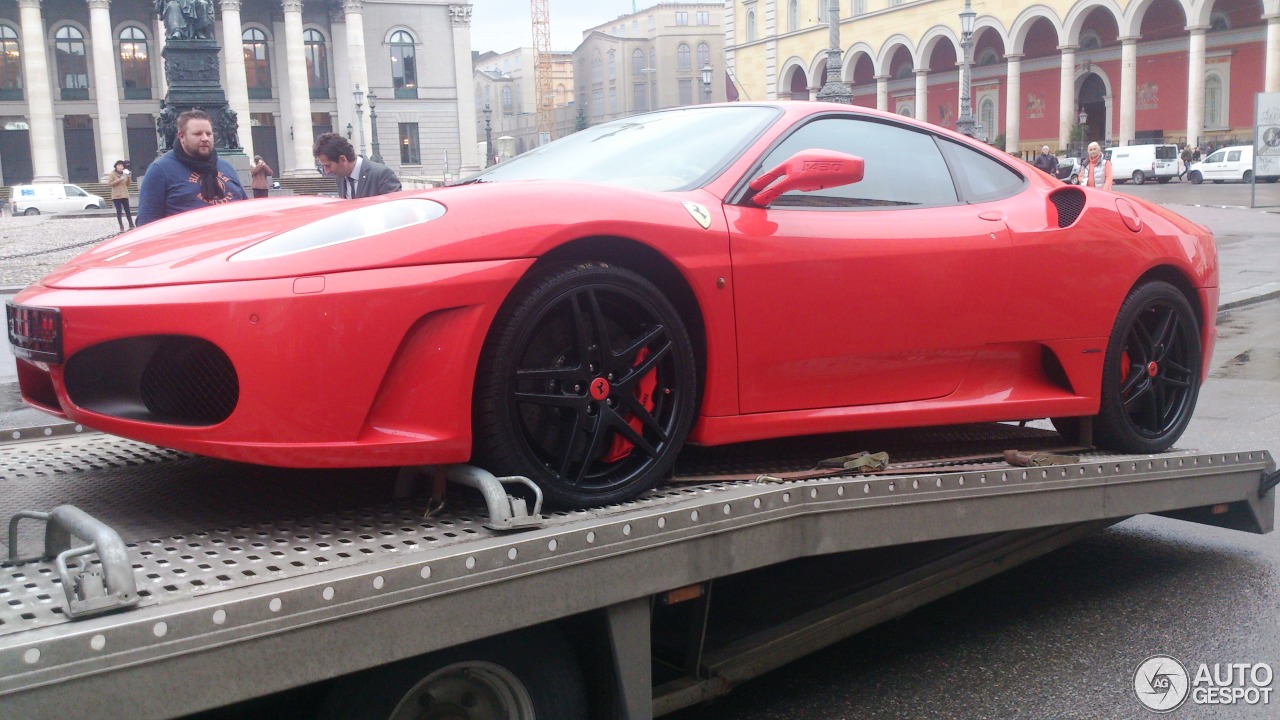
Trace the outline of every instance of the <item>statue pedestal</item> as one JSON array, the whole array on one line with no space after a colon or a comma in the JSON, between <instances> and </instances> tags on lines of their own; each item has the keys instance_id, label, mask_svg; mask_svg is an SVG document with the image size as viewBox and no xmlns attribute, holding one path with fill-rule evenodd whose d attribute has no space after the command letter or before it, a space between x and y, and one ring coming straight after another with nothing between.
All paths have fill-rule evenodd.
<instances>
[{"instance_id":1,"label":"statue pedestal","mask_svg":"<svg viewBox=\"0 0 1280 720\"><path fill-rule=\"evenodd\" d=\"M168 39L163 50L164 69L169 86L162 112L157 121L157 128L162 144L161 153L172 148L175 140L177 114L197 107L209 114L213 125L215 146L221 155L231 156L232 151L240 151L235 112L230 110L219 76L220 49L212 39Z\"/></svg>"}]
</instances>

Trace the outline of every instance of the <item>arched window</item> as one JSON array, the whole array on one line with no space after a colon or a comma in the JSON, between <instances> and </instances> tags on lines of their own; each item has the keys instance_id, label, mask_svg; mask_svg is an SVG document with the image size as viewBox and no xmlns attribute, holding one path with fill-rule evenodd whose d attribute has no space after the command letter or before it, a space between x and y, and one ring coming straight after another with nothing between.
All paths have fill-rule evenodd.
<instances>
[{"instance_id":1,"label":"arched window","mask_svg":"<svg viewBox=\"0 0 1280 720\"><path fill-rule=\"evenodd\" d=\"M508 86L504 86L501 93L502 103L502 110L504 115L509 115L513 114L513 100L512 89Z\"/></svg>"},{"instance_id":2,"label":"arched window","mask_svg":"<svg viewBox=\"0 0 1280 720\"><path fill-rule=\"evenodd\" d=\"M792 31L798 30L800 27L799 0L789 0L787 9L788 25L788 29Z\"/></svg>"},{"instance_id":3,"label":"arched window","mask_svg":"<svg viewBox=\"0 0 1280 720\"><path fill-rule=\"evenodd\" d=\"M757 39L756 18L756 14L754 10L748 10L746 18L746 29L747 41L754 41Z\"/></svg>"},{"instance_id":4,"label":"arched window","mask_svg":"<svg viewBox=\"0 0 1280 720\"><path fill-rule=\"evenodd\" d=\"M414 39L407 31L397 30L390 35L390 50L392 78L396 98L417 98L417 81L415 47Z\"/></svg>"},{"instance_id":5,"label":"arched window","mask_svg":"<svg viewBox=\"0 0 1280 720\"><path fill-rule=\"evenodd\" d=\"M677 70L691 70L691 53L689 45L682 43L677 47Z\"/></svg>"},{"instance_id":6,"label":"arched window","mask_svg":"<svg viewBox=\"0 0 1280 720\"><path fill-rule=\"evenodd\" d=\"M68 25L57 29L55 36L55 52L59 86L63 100L88 99L88 83L86 49L83 35L80 30Z\"/></svg>"},{"instance_id":7,"label":"arched window","mask_svg":"<svg viewBox=\"0 0 1280 720\"><path fill-rule=\"evenodd\" d=\"M271 80L267 36L260 28L248 28L242 34L243 50L249 99L271 99Z\"/></svg>"},{"instance_id":8,"label":"arched window","mask_svg":"<svg viewBox=\"0 0 1280 720\"><path fill-rule=\"evenodd\" d=\"M0 25L0 100L23 100L23 89L20 46L17 32L13 27L6 25Z\"/></svg>"},{"instance_id":9,"label":"arched window","mask_svg":"<svg viewBox=\"0 0 1280 720\"><path fill-rule=\"evenodd\" d=\"M894 75L894 79L907 79L914 76L914 67L909 63L904 63L898 67Z\"/></svg>"},{"instance_id":10,"label":"arched window","mask_svg":"<svg viewBox=\"0 0 1280 720\"><path fill-rule=\"evenodd\" d=\"M593 84L599 84L603 82L602 60L599 54L597 53L592 57L591 76L591 80Z\"/></svg>"},{"instance_id":11,"label":"arched window","mask_svg":"<svg viewBox=\"0 0 1280 720\"><path fill-rule=\"evenodd\" d=\"M151 99L151 69L146 36L141 28L135 27L125 27L119 35L119 49L121 64L121 73L126 99Z\"/></svg>"},{"instance_id":12,"label":"arched window","mask_svg":"<svg viewBox=\"0 0 1280 720\"><path fill-rule=\"evenodd\" d=\"M1231 29L1231 24L1229 15L1224 11L1220 9L1216 9L1211 12L1210 23L1210 27L1212 31L1223 31Z\"/></svg>"},{"instance_id":13,"label":"arched window","mask_svg":"<svg viewBox=\"0 0 1280 720\"><path fill-rule=\"evenodd\" d=\"M1082 31L1079 47L1080 50L1087 50L1099 48L1102 44L1100 36L1095 31L1089 30Z\"/></svg>"},{"instance_id":14,"label":"arched window","mask_svg":"<svg viewBox=\"0 0 1280 720\"><path fill-rule=\"evenodd\" d=\"M979 121L982 125L982 131L984 139L989 139L993 138L997 135L995 102L991 97L986 97L980 102L979 117Z\"/></svg>"},{"instance_id":15,"label":"arched window","mask_svg":"<svg viewBox=\"0 0 1280 720\"><path fill-rule=\"evenodd\" d=\"M643 51L639 49L635 49L632 54L631 70L633 75L640 75L644 67L644 55Z\"/></svg>"},{"instance_id":16,"label":"arched window","mask_svg":"<svg viewBox=\"0 0 1280 720\"><path fill-rule=\"evenodd\" d=\"M984 49L978 56L977 66L987 66L999 64L1000 60L1000 53L993 48L989 47Z\"/></svg>"},{"instance_id":17,"label":"arched window","mask_svg":"<svg viewBox=\"0 0 1280 720\"><path fill-rule=\"evenodd\" d=\"M610 50L608 54L607 63L608 61L608 77L611 82L615 80L616 76L616 51Z\"/></svg>"},{"instance_id":18,"label":"arched window","mask_svg":"<svg viewBox=\"0 0 1280 720\"><path fill-rule=\"evenodd\" d=\"M327 99L329 95L329 86L327 66L327 49L324 37L317 29L305 29L304 34L304 51L307 70L308 84L311 99Z\"/></svg>"},{"instance_id":19,"label":"arched window","mask_svg":"<svg viewBox=\"0 0 1280 720\"><path fill-rule=\"evenodd\" d=\"M1221 77L1216 72L1206 76L1204 91L1204 128L1219 128L1224 126L1224 115L1222 111L1223 99L1223 85Z\"/></svg>"},{"instance_id":20,"label":"arched window","mask_svg":"<svg viewBox=\"0 0 1280 720\"><path fill-rule=\"evenodd\" d=\"M710 50L709 45L705 43L701 43L698 47L698 69L709 66L710 64Z\"/></svg>"}]
</instances>

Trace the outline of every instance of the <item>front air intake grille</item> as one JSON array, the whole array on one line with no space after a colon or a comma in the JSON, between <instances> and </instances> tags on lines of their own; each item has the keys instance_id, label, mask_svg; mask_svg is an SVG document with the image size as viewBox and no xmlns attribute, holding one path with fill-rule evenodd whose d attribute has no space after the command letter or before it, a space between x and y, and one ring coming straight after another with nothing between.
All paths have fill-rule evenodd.
<instances>
[{"instance_id":1,"label":"front air intake grille","mask_svg":"<svg viewBox=\"0 0 1280 720\"><path fill-rule=\"evenodd\" d=\"M221 422L230 416L238 401L238 381L234 368L225 353L208 341L189 337L169 337L158 347L143 372L140 387L141 400L148 411L161 418L169 418L180 424L209 425Z\"/></svg>"},{"instance_id":2,"label":"front air intake grille","mask_svg":"<svg viewBox=\"0 0 1280 720\"><path fill-rule=\"evenodd\" d=\"M1085 197L1084 192L1077 188L1064 188L1056 191L1050 195L1050 199L1056 207L1058 219L1058 228L1064 228L1069 227L1079 218L1085 206Z\"/></svg>"},{"instance_id":3,"label":"front air intake grille","mask_svg":"<svg viewBox=\"0 0 1280 720\"><path fill-rule=\"evenodd\" d=\"M75 405L100 414L145 422L196 427L214 425L227 419L236 407L239 393L238 378L232 362L222 350L209 341L189 336L155 335L113 340L84 349L69 358L64 375L68 396Z\"/></svg>"}]
</instances>

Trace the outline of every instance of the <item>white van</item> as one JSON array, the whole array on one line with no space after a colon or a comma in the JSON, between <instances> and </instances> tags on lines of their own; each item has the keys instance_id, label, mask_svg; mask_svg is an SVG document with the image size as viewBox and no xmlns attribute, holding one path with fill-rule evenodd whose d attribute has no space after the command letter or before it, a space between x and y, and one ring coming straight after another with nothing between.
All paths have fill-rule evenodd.
<instances>
[{"instance_id":1,"label":"white van","mask_svg":"<svg viewBox=\"0 0 1280 720\"><path fill-rule=\"evenodd\" d=\"M1106 150L1107 157L1111 160L1114 183L1122 183L1131 180L1138 186L1152 179L1165 183L1178 175L1178 166L1179 150L1177 145L1169 144L1149 144L1143 145L1119 146Z\"/></svg>"},{"instance_id":2,"label":"white van","mask_svg":"<svg viewBox=\"0 0 1280 720\"><path fill-rule=\"evenodd\" d=\"M39 185L19 185L11 188L10 199L10 209L12 214L37 215L43 213L62 212L91 209L105 208L108 204L102 197L92 194L73 184L41 184Z\"/></svg>"},{"instance_id":3,"label":"white van","mask_svg":"<svg viewBox=\"0 0 1280 720\"><path fill-rule=\"evenodd\" d=\"M1254 150L1253 145L1224 147L1215 151L1202 161L1191 165L1188 174L1191 182L1195 184L1208 180L1218 183L1226 181L1236 181L1251 182L1253 178ZM1266 176L1260 175L1257 179L1261 182L1276 182L1280 177L1275 175Z\"/></svg>"}]
</instances>

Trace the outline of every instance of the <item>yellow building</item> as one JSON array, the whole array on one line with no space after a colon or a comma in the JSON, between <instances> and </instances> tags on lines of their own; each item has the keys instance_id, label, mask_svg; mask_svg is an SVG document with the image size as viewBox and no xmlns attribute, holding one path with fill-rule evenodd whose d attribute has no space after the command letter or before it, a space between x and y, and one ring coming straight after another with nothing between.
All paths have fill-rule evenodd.
<instances>
[{"instance_id":1,"label":"yellow building","mask_svg":"<svg viewBox=\"0 0 1280 720\"><path fill-rule=\"evenodd\" d=\"M1047 144L1062 149L1073 135L1114 145L1150 141L1223 144L1252 137L1254 94L1280 91L1280 0L1047 0L1037 3L1008 0L978 0L971 6L977 17L973 38L972 111L980 126L979 135L1015 153ZM838 4L841 79L852 87L855 103L914 117L954 128L959 111L959 64L963 57L959 13L965 8L962 0L841 0ZM830 35L826 20L830 0L730 0L726 23L726 65L744 100L812 99L824 83Z\"/></svg>"}]
</instances>

